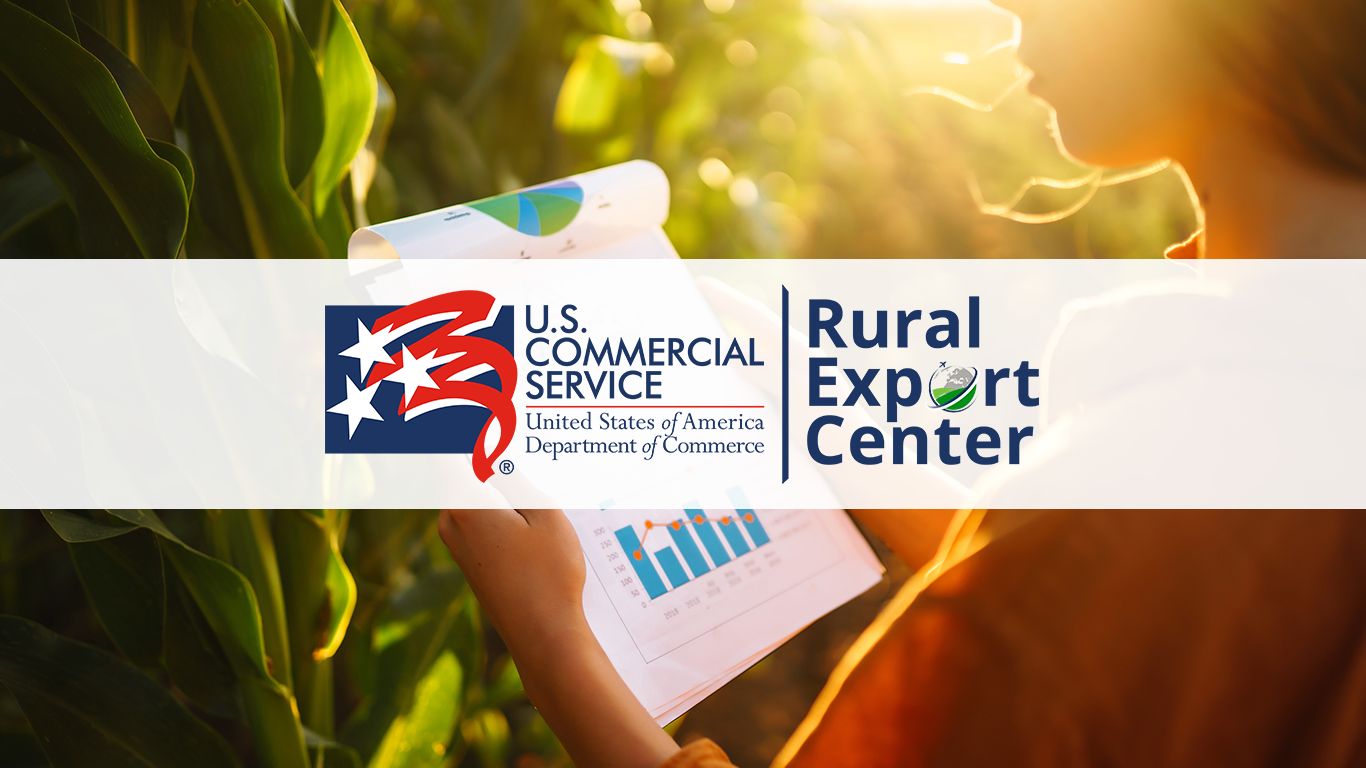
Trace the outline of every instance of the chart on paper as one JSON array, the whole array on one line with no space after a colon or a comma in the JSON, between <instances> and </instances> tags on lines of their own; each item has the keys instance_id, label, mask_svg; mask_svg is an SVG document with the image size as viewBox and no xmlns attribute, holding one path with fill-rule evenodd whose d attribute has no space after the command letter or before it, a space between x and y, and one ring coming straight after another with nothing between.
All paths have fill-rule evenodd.
<instances>
[{"instance_id":1,"label":"chart on paper","mask_svg":"<svg viewBox=\"0 0 1366 768\"><path fill-rule=\"evenodd\" d=\"M642 534L632 524L614 531L615 537L646 595L652 600L662 596L671 588L676 589L746 555L771 541L756 513L751 509L739 507L733 512L710 517L699 508L685 508L683 517L661 521L645 519ZM667 533L669 538L664 547L649 546L651 534ZM639 590L633 590L632 597L639 597ZM739 489L732 489L732 494L739 495ZM667 580L660 578L661 569ZM737 501L742 504L746 501L741 497Z\"/></svg>"},{"instance_id":2,"label":"chart on paper","mask_svg":"<svg viewBox=\"0 0 1366 768\"><path fill-rule=\"evenodd\" d=\"M577 513L573 518L592 569L634 643L647 663L668 653L761 606L844 559L840 549L831 545L824 517L809 510L751 510L739 487L728 491L734 509L717 510L688 505L675 512L617 510L609 507L595 514Z\"/></svg>"}]
</instances>

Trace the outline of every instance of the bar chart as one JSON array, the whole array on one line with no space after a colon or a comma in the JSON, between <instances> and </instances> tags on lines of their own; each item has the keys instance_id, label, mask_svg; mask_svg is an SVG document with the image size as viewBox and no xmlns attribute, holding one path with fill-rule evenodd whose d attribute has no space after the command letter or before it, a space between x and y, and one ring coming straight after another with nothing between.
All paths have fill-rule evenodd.
<instances>
[{"instance_id":1,"label":"bar chart","mask_svg":"<svg viewBox=\"0 0 1366 768\"><path fill-rule=\"evenodd\" d=\"M649 599L653 600L769 543L771 539L757 513L748 507L742 491L737 486L728 492L731 501L736 504L735 513L709 516L694 505L684 505L685 517L665 521L645 520L638 533L635 524L616 529L614 535ZM669 538L664 539L659 535L666 530Z\"/></svg>"},{"instance_id":2,"label":"bar chart","mask_svg":"<svg viewBox=\"0 0 1366 768\"><path fill-rule=\"evenodd\" d=\"M704 503L680 504L680 510L630 510L608 505L596 511L582 511L571 517L582 539L587 563L596 575L595 581L640 657L647 663L753 611L766 612L768 603L799 588L805 589L818 574L846 563L847 549L837 533L850 526L841 512L797 509L752 509L738 487L727 492L724 485Z\"/></svg>"}]
</instances>

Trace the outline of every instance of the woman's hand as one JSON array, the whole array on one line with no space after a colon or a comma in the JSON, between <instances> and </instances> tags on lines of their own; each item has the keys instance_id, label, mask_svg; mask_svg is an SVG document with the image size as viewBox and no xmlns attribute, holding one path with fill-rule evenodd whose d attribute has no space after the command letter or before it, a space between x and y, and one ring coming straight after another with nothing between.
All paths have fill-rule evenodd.
<instances>
[{"instance_id":1,"label":"woman's hand","mask_svg":"<svg viewBox=\"0 0 1366 768\"><path fill-rule=\"evenodd\" d=\"M514 656L538 654L560 636L580 634L588 629L581 604L586 571L577 536L566 516L559 510L480 509L443 511L439 521L439 531L483 607Z\"/></svg>"},{"instance_id":2,"label":"woman's hand","mask_svg":"<svg viewBox=\"0 0 1366 768\"><path fill-rule=\"evenodd\" d=\"M587 625L582 603L586 567L578 538L568 518L559 510L515 510L505 509L443 510L439 522L439 531L492 622L509 647L529 697L577 765L586 768L654 768L679 750L675 742L659 728L622 680Z\"/></svg>"}]
</instances>

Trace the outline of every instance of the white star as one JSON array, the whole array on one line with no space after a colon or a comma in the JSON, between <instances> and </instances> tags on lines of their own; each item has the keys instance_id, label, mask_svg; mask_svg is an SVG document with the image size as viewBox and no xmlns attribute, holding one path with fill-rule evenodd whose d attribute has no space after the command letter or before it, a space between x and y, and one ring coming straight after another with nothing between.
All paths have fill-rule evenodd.
<instances>
[{"instance_id":1,"label":"white star","mask_svg":"<svg viewBox=\"0 0 1366 768\"><path fill-rule=\"evenodd\" d=\"M346 399L328 409L328 413L337 413L347 415L349 424L349 437L353 437L360 422L365 419L384 421L382 417L373 406L371 402L382 381L361 391L348 375L347 380L347 394Z\"/></svg>"},{"instance_id":2,"label":"white star","mask_svg":"<svg viewBox=\"0 0 1366 768\"><path fill-rule=\"evenodd\" d=\"M372 365L381 362L391 362L391 356L384 351L384 345L393 340L388 329L372 334L362 321L358 320L358 342L338 354L358 359L361 367L361 381L365 380Z\"/></svg>"},{"instance_id":3,"label":"white star","mask_svg":"<svg viewBox=\"0 0 1366 768\"><path fill-rule=\"evenodd\" d=\"M404 405L408 403L417 389L424 387L439 389L439 385L433 380L428 371L453 359L458 355L447 355L438 357L434 349L420 358L415 358L407 346L402 346L401 351L402 367L387 376L385 380L404 384Z\"/></svg>"}]
</instances>

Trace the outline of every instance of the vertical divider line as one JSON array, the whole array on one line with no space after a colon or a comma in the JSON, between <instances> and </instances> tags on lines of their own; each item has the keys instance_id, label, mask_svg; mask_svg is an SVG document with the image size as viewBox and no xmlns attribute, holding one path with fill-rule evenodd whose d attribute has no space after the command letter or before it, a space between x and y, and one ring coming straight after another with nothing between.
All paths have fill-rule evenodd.
<instances>
[{"instance_id":1,"label":"vertical divider line","mask_svg":"<svg viewBox=\"0 0 1366 768\"><path fill-rule=\"evenodd\" d=\"M789 292L785 285L782 288L782 323L781 338L782 348L781 395L782 423L781 427L782 437L782 455L781 480L785 483L789 478L789 453L790 449L789 430Z\"/></svg>"}]
</instances>

